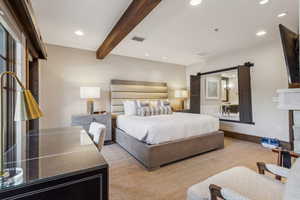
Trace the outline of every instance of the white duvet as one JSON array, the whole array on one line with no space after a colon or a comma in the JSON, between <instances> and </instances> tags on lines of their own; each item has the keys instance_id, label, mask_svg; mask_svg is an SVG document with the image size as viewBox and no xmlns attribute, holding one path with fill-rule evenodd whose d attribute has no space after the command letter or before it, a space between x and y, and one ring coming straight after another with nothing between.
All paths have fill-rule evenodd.
<instances>
[{"instance_id":1,"label":"white duvet","mask_svg":"<svg viewBox=\"0 0 300 200\"><path fill-rule=\"evenodd\" d=\"M219 119L212 116L199 114L181 113L175 113L171 115L160 115L144 117L138 116L128 116L122 115L118 116L117 121L117 127L135 138L148 144L158 144L179 139L188 138L188 137L197 136L208 133L214 132L219 130Z\"/></svg>"}]
</instances>

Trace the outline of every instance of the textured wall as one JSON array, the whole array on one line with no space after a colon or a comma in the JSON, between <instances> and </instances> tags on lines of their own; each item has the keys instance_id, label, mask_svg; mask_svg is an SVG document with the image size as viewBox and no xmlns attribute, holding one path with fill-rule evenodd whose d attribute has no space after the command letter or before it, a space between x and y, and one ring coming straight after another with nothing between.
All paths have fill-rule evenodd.
<instances>
[{"instance_id":1,"label":"textured wall","mask_svg":"<svg viewBox=\"0 0 300 200\"><path fill-rule=\"evenodd\" d=\"M41 79L40 96L41 106L45 114L41 121L41 127L45 128L69 126L71 115L76 114L85 113L86 109L85 100L80 99L79 90L80 86L97 86L101 87L101 98L95 102L95 110L110 110L110 103L109 88L111 79L118 79L142 81L150 81L167 82L171 90L170 97L172 97L172 89L186 88L186 83L185 68L184 66L148 61L144 60L112 55L103 60L97 60L95 52L49 45L48 46L48 52L49 56L48 60L41 63Z\"/></svg>"}]
</instances>

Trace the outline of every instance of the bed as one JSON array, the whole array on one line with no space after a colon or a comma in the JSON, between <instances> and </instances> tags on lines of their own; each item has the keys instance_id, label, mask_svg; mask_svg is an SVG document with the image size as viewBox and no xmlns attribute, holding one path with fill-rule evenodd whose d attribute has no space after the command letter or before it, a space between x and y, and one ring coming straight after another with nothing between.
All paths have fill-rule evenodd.
<instances>
[{"instance_id":1,"label":"bed","mask_svg":"<svg viewBox=\"0 0 300 200\"><path fill-rule=\"evenodd\" d=\"M134 81L111 80L111 112L117 116L117 127L115 131L116 142L145 166L149 170L154 170L164 165L200 154L206 152L218 149L224 148L224 133L219 130L219 120L211 116L205 115L186 113L174 113L170 115L160 115L143 117L139 116L127 116L123 115L122 101L130 99L132 100L143 99L151 100L164 99L168 99L168 88L166 83L142 82Z\"/></svg>"}]
</instances>

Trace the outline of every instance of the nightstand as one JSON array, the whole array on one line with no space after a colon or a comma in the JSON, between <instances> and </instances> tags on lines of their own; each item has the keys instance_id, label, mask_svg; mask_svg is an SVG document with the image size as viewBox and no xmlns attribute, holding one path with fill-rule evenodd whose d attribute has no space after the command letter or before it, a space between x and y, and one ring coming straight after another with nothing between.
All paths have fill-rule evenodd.
<instances>
[{"instance_id":1,"label":"nightstand","mask_svg":"<svg viewBox=\"0 0 300 200\"><path fill-rule=\"evenodd\" d=\"M102 114L84 115L73 115L72 117L72 121L71 125L74 126L79 126L83 127L84 130L89 131L90 124L93 122L97 122L105 125L107 133L106 131L105 143L108 144L112 142L112 127L111 122L112 124L111 116L112 115L108 113L106 114Z\"/></svg>"}]
</instances>

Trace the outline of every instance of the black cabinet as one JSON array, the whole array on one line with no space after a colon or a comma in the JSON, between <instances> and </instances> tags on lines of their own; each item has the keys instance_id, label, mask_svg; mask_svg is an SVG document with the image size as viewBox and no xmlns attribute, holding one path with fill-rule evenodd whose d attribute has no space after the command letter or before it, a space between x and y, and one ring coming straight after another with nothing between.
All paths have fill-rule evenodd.
<instances>
[{"instance_id":1,"label":"black cabinet","mask_svg":"<svg viewBox=\"0 0 300 200\"><path fill-rule=\"evenodd\" d=\"M27 153L28 157L23 157L15 162L15 166L22 166L23 174L23 180L17 185L9 187L0 187L0 199L5 200L82 200L86 199L91 200L108 200L108 165L103 157L91 140L86 132L82 129L77 127L69 128L50 129L41 131L37 134L30 134L21 139L30 141L31 146L22 145L22 151ZM35 151L40 153L33 153Z\"/></svg>"},{"instance_id":2,"label":"black cabinet","mask_svg":"<svg viewBox=\"0 0 300 200\"><path fill-rule=\"evenodd\" d=\"M238 78L239 98L239 105L240 121L244 123L253 123L252 108L252 104L251 85L251 78L250 67L246 66L239 66L238 69Z\"/></svg>"},{"instance_id":3,"label":"black cabinet","mask_svg":"<svg viewBox=\"0 0 300 200\"><path fill-rule=\"evenodd\" d=\"M55 181L48 181L43 183L39 183L39 185L33 185L23 188L19 190L14 190L8 193L4 197L4 193L0 195L1 199L5 199L28 200L81 200L85 199L94 200L104 200L108 199L107 192L103 186L106 184L105 182L107 178L105 170L99 171L94 171L94 175L88 174L90 173L85 174L77 175L64 179L59 179Z\"/></svg>"}]
</instances>

